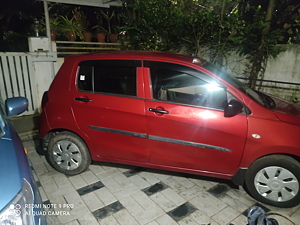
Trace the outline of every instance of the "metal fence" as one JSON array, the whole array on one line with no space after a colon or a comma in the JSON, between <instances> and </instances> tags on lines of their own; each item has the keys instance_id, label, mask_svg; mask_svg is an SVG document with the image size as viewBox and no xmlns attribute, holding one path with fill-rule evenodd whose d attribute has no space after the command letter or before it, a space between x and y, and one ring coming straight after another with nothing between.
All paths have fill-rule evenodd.
<instances>
[{"instance_id":1,"label":"metal fence","mask_svg":"<svg viewBox=\"0 0 300 225\"><path fill-rule=\"evenodd\" d=\"M0 53L0 93L3 99L21 96L26 97L29 101L29 106L27 111L22 114L24 115L28 115L36 113L38 105L37 104L37 97L36 84L34 74L34 68L32 60L32 55L28 53Z\"/></svg>"},{"instance_id":2,"label":"metal fence","mask_svg":"<svg viewBox=\"0 0 300 225\"><path fill-rule=\"evenodd\" d=\"M280 81L266 80L257 79L256 82L256 89L265 93L273 95L281 98L298 105L300 106L300 83L284 82ZM243 80L246 82L249 80L245 78L238 77L238 79Z\"/></svg>"},{"instance_id":3,"label":"metal fence","mask_svg":"<svg viewBox=\"0 0 300 225\"><path fill-rule=\"evenodd\" d=\"M56 41L56 46L58 57L63 57L76 54L82 54L100 51L107 50L120 50L121 48L121 44L119 43L109 43L89 42L81 42L61 41Z\"/></svg>"}]
</instances>

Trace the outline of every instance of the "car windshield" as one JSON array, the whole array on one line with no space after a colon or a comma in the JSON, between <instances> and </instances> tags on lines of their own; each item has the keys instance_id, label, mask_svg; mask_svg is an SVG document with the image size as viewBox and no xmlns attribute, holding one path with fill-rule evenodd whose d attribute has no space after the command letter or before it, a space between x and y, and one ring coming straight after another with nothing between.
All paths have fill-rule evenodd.
<instances>
[{"instance_id":1,"label":"car windshield","mask_svg":"<svg viewBox=\"0 0 300 225\"><path fill-rule=\"evenodd\" d=\"M211 71L226 81L240 90L255 101L256 102L263 106L270 108L272 108L268 102L269 101L271 101L271 98L259 92L254 90L247 86L247 84L243 83L222 69L208 62L206 62L203 64L203 68L204 67Z\"/></svg>"}]
</instances>

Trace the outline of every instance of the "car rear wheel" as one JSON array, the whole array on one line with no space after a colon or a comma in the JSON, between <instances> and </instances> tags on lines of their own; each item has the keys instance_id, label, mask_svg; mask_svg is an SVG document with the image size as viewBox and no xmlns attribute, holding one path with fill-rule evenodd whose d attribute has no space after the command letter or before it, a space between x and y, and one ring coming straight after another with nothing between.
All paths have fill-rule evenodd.
<instances>
[{"instance_id":1,"label":"car rear wheel","mask_svg":"<svg viewBox=\"0 0 300 225\"><path fill-rule=\"evenodd\" d=\"M46 157L47 160L52 167L58 171L67 175L75 175L81 173L87 169L91 162L91 158L88 149L86 145L82 139L76 135L70 132L64 131L52 137L49 142Z\"/></svg>"},{"instance_id":2,"label":"car rear wheel","mask_svg":"<svg viewBox=\"0 0 300 225\"><path fill-rule=\"evenodd\" d=\"M298 205L300 201L300 188L299 184L300 178L300 163L296 160L291 157L287 156L279 155L271 155L259 159L254 162L250 167L247 172L245 182L247 190L251 196L263 203L277 207L287 208L288 207L292 207Z\"/></svg>"}]
</instances>

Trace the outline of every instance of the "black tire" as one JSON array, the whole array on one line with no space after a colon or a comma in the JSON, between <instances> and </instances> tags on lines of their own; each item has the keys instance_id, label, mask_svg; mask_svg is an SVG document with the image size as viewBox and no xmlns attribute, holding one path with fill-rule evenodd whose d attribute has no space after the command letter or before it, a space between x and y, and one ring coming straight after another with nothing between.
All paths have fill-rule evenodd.
<instances>
[{"instance_id":1,"label":"black tire","mask_svg":"<svg viewBox=\"0 0 300 225\"><path fill-rule=\"evenodd\" d=\"M48 162L53 168L62 173L68 175L76 175L81 173L87 169L91 163L91 159L89 151L85 143L81 138L74 134L65 130L64 132L59 133L51 138L49 142L46 154L46 158Z\"/></svg>"},{"instance_id":2,"label":"black tire","mask_svg":"<svg viewBox=\"0 0 300 225\"><path fill-rule=\"evenodd\" d=\"M249 168L246 174L245 181L246 189L252 197L263 203L273 206L283 208L287 208L295 206L300 203L300 189L299 185L300 179L300 163L292 157L281 155L269 155L261 158L255 161Z\"/></svg>"}]
</instances>

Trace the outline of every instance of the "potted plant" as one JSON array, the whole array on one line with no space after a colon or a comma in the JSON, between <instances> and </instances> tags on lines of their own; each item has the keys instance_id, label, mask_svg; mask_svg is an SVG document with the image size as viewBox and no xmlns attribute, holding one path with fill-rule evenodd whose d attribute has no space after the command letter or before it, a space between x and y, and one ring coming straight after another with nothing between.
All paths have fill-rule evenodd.
<instances>
[{"instance_id":1,"label":"potted plant","mask_svg":"<svg viewBox=\"0 0 300 225\"><path fill-rule=\"evenodd\" d=\"M49 18L50 28L51 41L56 41L56 38L57 34L60 30L61 25L61 21L60 21L59 17L55 16L53 17L51 17Z\"/></svg>"},{"instance_id":2,"label":"potted plant","mask_svg":"<svg viewBox=\"0 0 300 225\"><path fill-rule=\"evenodd\" d=\"M100 10L101 13L106 20L107 21L108 29L109 42L113 43L117 42L117 37L118 37L117 33L112 33L112 29L111 22L115 15L115 13L113 10L110 14L108 10L106 14L103 10Z\"/></svg>"},{"instance_id":3,"label":"potted plant","mask_svg":"<svg viewBox=\"0 0 300 225\"><path fill-rule=\"evenodd\" d=\"M106 36L107 32L103 27L99 27L96 32L96 35L98 42L105 43L106 41Z\"/></svg>"},{"instance_id":4,"label":"potted plant","mask_svg":"<svg viewBox=\"0 0 300 225\"><path fill-rule=\"evenodd\" d=\"M107 30L105 29L101 26L101 22L100 25L97 25L92 28L93 29L95 29L96 37L98 42L103 43L107 42L106 41L106 38Z\"/></svg>"},{"instance_id":5,"label":"potted plant","mask_svg":"<svg viewBox=\"0 0 300 225\"><path fill-rule=\"evenodd\" d=\"M96 11L95 14L97 21L97 25L92 28L93 29L95 30L97 41L101 43L105 43L106 41L106 37L107 31L103 26L103 16L101 11L102 11L101 9L99 14L99 11Z\"/></svg>"},{"instance_id":6,"label":"potted plant","mask_svg":"<svg viewBox=\"0 0 300 225\"><path fill-rule=\"evenodd\" d=\"M74 16L70 19L66 16L60 16L61 20L61 28L62 32L64 32L69 41L75 41L77 36L82 37L82 30L81 26L79 26L77 22L74 17Z\"/></svg>"},{"instance_id":7,"label":"potted plant","mask_svg":"<svg viewBox=\"0 0 300 225\"><path fill-rule=\"evenodd\" d=\"M116 29L112 29L114 30L113 32L109 34L109 41L112 43L116 43L118 40L118 34L115 30Z\"/></svg>"},{"instance_id":8,"label":"potted plant","mask_svg":"<svg viewBox=\"0 0 300 225\"><path fill-rule=\"evenodd\" d=\"M61 22L60 17L59 17L55 15L49 18L50 31L51 41L56 41L56 37L58 33L60 33L61 26ZM46 26L45 19L44 17L41 23L43 27L43 31L44 30Z\"/></svg>"},{"instance_id":9,"label":"potted plant","mask_svg":"<svg viewBox=\"0 0 300 225\"><path fill-rule=\"evenodd\" d=\"M87 42L91 42L92 36L92 32L90 32L90 24L85 13L80 10L80 7L76 7L73 11L73 15L75 20L77 23L79 28L82 32L82 35L80 35L80 38L84 40L83 41Z\"/></svg>"}]
</instances>

